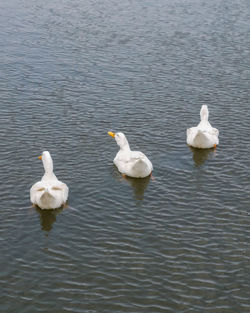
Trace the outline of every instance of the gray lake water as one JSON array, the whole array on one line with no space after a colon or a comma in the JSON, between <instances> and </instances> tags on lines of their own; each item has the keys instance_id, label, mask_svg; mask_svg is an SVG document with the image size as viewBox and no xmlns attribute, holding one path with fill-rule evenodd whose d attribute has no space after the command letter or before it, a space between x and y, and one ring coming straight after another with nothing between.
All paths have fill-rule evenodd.
<instances>
[{"instance_id":1,"label":"gray lake water","mask_svg":"<svg viewBox=\"0 0 250 313\"><path fill-rule=\"evenodd\" d=\"M249 99L250 38L249 34L250 0L53 0L0 0L0 58L1 62L0 83L0 270L0 311L4 313L45 313L80 312L94 313L147 312L250 313L250 294L249 133L250 128ZM38 157L43 150L49 150L53 158L55 174L70 188L68 208L48 211L32 208L29 199L29 188L44 175L42 164ZM111 163L118 149L114 139L107 135L108 130L126 133L132 149L145 152L154 165L154 179L124 179ZM220 144L216 150L194 150L186 146L186 128L198 124L201 104L208 104L211 124L220 130Z\"/></svg>"}]
</instances>

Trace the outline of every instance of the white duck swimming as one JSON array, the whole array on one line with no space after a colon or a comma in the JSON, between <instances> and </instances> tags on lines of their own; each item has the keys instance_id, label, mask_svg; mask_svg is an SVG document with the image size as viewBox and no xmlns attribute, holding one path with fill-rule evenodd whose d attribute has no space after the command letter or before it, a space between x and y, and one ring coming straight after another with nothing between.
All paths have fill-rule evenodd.
<instances>
[{"instance_id":1,"label":"white duck swimming","mask_svg":"<svg viewBox=\"0 0 250 313\"><path fill-rule=\"evenodd\" d=\"M110 136L114 137L120 149L113 161L116 166L121 173L126 175L130 177L141 178L146 177L150 175L153 169L152 163L150 161L142 152L138 151L131 151L129 144L124 134L120 132L119 133L107 132Z\"/></svg>"},{"instance_id":2,"label":"white duck swimming","mask_svg":"<svg viewBox=\"0 0 250 313\"><path fill-rule=\"evenodd\" d=\"M67 202L68 194L68 188L66 184L59 181L53 172L53 162L50 154L48 151L44 151L40 157L39 157L43 162L45 173L41 180L36 183L31 187L30 192L30 199L33 204L38 206L42 209L55 209L60 207Z\"/></svg>"},{"instance_id":3,"label":"white duck swimming","mask_svg":"<svg viewBox=\"0 0 250 313\"><path fill-rule=\"evenodd\" d=\"M200 112L201 121L200 122L197 127L194 127L187 129L187 144L196 148L212 148L212 147L216 148L216 147L219 143L219 138L218 140L219 132L217 129L212 127L208 120L209 112L207 106L208 105L202 105Z\"/></svg>"}]
</instances>

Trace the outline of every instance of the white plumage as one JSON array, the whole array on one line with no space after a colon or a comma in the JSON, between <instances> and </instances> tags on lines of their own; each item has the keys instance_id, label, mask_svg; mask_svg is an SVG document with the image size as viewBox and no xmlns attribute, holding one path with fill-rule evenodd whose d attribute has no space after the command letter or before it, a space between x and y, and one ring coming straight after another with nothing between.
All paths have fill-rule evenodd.
<instances>
[{"instance_id":1,"label":"white plumage","mask_svg":"<svg viewBox=\"0 0 250 313\"><path fill-rule=\"evenodd\" d=\"M219 138L218 140L219 133L218 129L212 127L208 120L209 112L207 106L208 105L202 105L200 112L201 121L198 125L198 126L187 129L187 144L196 148L209 148L216 147L219 143Z\"/></svg>"},{"instance_id":2,"label":"white plumage","mask_svg":"<svg viewBox=\"0 0 250 313\"><path fill-rule=\"evenodd\" d=\"M60 207L67 202L68 194L68 188L66 184L58 180L53 171L53 162L50 154L48 151L44 151L39 159L42 159L45 173L41 180L36 183L31 187L30 192L30 199L33 204L38 206L42 209L55 209Z\"/></svg>"},{"instance_id":3,"label":"white plumage","mask_svg":"<svg viewBox=\"0 0 250 313\"><path fill-rule=\"evenodd\" d=\"M124 134L120 132L116 133L108 132L110 136L114 137L120 149L113 161L116 166L121 173L126 175L130 177L141 178L146 177L150 175L153 169L152 163L146 156L146 155L139 151L131 151L129 144Z\"/></svg>"}]
</instances>

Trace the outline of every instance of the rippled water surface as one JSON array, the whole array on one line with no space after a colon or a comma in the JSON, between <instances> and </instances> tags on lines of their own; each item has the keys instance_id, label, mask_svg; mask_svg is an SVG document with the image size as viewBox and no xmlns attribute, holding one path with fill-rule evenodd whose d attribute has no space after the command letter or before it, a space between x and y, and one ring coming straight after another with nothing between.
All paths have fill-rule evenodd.
<instances>
[{"instance_id":1,"label":"rippled water surface","mask_svg":"<svg viewBox=\"0 0 250 313\"><path fill-rule=\"evenodd\" d=\"M0 2L0 57L1 63L0 86L0 252L0 311L4 313L121 312L149 312L250 313L250 289L249 142L249 66L250 38L249 33L250 5L248 0L125 0L121 1L109 0L10 0ZM42 163L37 158L44 149L52 153L56 175L70 187L68 208L50 211L32 208L29 201L29 189L43 174ZM126 134L132 148L145 152L154 165L154 179L125 179L118 172L112 162L118 148L114 140L106 134L109 130L122 131ZM199 111L202 104L208 104L211 124L220 130L220 144L216 150L199 151L186 146L186 129L199 123Z\"/></svg>"}]
</instances>

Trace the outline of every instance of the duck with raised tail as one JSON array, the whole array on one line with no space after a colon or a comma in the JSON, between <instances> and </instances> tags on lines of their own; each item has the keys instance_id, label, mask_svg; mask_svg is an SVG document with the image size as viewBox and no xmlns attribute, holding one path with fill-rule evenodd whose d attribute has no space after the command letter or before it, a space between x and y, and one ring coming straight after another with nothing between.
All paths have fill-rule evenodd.
<instances>
[{"instance_id":1,"label":"duck with raised tail","mask_svg":"<svg viewBox=\"0 0 250 313\"><path fill-rule=\"evenodd\" d=\"M45 150L39 158L42 160L45 172L41 180L36 183L31 187L30 192L30 199L32 204L36 205L42 209L55 209L60 207L65 204L68 198L68 188L66 184L58 180L53 171L53 162L50 153Z\"/></svg>"},{"instance_id":2,"label":"duck with raised tail","mask_svg":"<svg viewBox=\"0 0 250 313\"><path fill-rule=\"evenodd\" d=\"M212 127L208 120L209 115L209 111L208 110L207 105L202 105L200 112L201 121L198 125L198 126L187 129L187 144L193 147L198 148L206 149L207 148L216 148L216 147L219 143L219 138L218 140L219 133L218 129Z\"/></svg>"},{"instance_id":3,"label":"duck with raised tail","mask_svg":"<svg viewBox=\"0 0 250 313\"><path fill-rule=\"evenodd\" d=\"M129 144L124 134L120 132L116 133L108 132L109 135L115 139L120 149L113 161L116 166L121 173L129 177L142 178L149 176L152 172L153 168L151 161L146 157L146 155L139 151L131 151Z\"/></svg>"}]
</instances>

